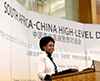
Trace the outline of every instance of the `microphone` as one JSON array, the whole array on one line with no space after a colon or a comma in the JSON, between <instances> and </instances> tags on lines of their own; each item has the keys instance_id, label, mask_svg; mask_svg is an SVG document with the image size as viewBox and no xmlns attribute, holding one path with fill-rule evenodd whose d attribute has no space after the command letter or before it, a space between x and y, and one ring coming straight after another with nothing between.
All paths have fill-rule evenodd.
<instances>
[{"instance_id":1,"label":"microphone","mask_svg":"<svg viewBox=\"0 0 100 81\"><path fill-rule=\"evenodd\" d=\"M90 69L91 67L92 69L93 64L92 62Z\"/></svg>"},{"instance_id":2,"label":"microphone","mask_svg":"<svg viewBox=\"0 0 100 81\"><path fill-rule=\"evenodd\" d=\"M90 68L83 69L82 71L86 70L93 69L92 66L93 66L93 62L90 67Z\"/></svg>"}]
</instances>

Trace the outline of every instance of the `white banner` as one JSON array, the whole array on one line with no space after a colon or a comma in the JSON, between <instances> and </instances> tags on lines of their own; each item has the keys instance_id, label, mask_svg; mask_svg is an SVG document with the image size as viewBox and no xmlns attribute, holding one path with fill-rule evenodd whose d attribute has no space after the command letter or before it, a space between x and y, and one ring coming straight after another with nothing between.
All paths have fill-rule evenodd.
<instances>
[{"instance_id":1,"label":"white banner","mask_svg":"<svg viewBox=\"0 0 100 81\"><path fill-rule=\"evenodd\" d=\"M9 15L5 14L6 10L5 12L5 6L6 2L3 1L5 0L0 0L0 6L1 4L0 11L0 81L10 81L11 77L10 78L11 72L10 73L11 69L11 66L10 68L11 64L11 42L9 38L8 39L8 35L11 35L11 25L12 21L11 23L11 18L7 16ZM12 5L12 0L8 0L7 2ZM10 11L8 10L7 10L8 12Z\"/></svg>"},{"instance_id":2,"label":"white banner","mask_svg":"<svg viewBox=\"0 0 100 81\"><path fill-rule=\"evenodd\" d=\"M16 39L13 43L12 41L12 81L17 81L15 80L24 81L26 80L27 81L29 80L29 58L26 53L29 48L28 49L29 44L28 39L28 30L26 26L25 28L25 24L24 20L26 16L27 19L28 15L27 11L26 9L21 6L23 5L21 5L17 2L15 1L11 1L13 2L12 6L13 10L12 9L13 14L12 21L12 36Z\"/></svg>"},{"instance_id":3,"label":"white banner","mask_svg":"<svg viewBox=\"0 0 100 81\"><path fill-rule=\"evenodd\" d=\"M0 81L37 81L37 77L35 65L35 61L37 56L41 54L42 54L42 52L39 47L39 40L44 36L52 36L55 40L56 41L55 46L55 50L53 54L53 57L58 66L60 72L61 71L70 68L76 68L80 70L80 71L83 69L91 66L92 62L93 59L98 60L99 60L100 53L99 48L100 50L99 44L100 34L100 30L99 25L95 25L85 24L80 23L53 17L47 15L41 14L34 12L29 11L24 8L18 2L14 0L3 0L5 1L0 1L1 6L0 9L0 46L0 67L1 65L0 74Z\"/></svg>"},{"instance_id":4,"label":"white banner","mask_svg":"<svg viewBox=\"0 0 100 81\"><path fill-rule=\"evenodd\" d=\"M86 47L85 45L86 52L85 55L90 57L91 59L91 61L88 61L87 59L87 65L86 63L87 67L91 67L92 61L92 60L96 60L100 61L100 45L99 47L100 39L100 25L95 25L85 24L84 27L85 25L85 30L88 31L88 34L85 40L86 40L85 43Z\"/></svg>"}]
</instances>

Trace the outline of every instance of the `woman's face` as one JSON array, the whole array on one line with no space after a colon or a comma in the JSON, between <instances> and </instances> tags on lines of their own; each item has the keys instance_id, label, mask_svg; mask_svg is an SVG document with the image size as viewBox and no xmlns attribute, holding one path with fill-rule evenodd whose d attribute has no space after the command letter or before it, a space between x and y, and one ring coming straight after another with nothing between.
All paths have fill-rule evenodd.
<instances>
[{"instance_id":1,"label":"woman's face","mask_svg":"<svg viewBox=\"0 0 100 81\"><path fill-rule=\"evenodd\" d=\"M53 53L54 49L54 43L51 41L47 43L45 47L44 45L43 47L45 50L46 51L51 54Z\"/></svg>"}]
</instances>

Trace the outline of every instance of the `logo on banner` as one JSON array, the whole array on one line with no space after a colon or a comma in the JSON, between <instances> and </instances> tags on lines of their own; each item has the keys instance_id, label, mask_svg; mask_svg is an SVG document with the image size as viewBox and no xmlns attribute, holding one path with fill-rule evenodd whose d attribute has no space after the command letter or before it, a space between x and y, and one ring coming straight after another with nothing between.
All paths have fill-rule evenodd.
<instances>
[{"instance_id":1,"label":"logo on banner","mask_svg":"<svg viewBox=\"0 0 100 81\"><path fill-rule=\"evenodd\" d=\"M50 12L50 0L28 0L29 4L29 8L32 12L33 11L44 14L48 14L49 16Z\"/></svg>"}]
</instances>

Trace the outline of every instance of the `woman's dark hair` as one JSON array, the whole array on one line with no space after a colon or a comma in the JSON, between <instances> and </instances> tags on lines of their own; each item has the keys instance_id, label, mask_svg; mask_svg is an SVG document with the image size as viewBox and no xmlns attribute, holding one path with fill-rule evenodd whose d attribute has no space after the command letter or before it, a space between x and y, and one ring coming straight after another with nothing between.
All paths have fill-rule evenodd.
<instances>
[{"instance_id":1,"label":"woman's dark hair","mask_svg":"<svg viewBox=\"0 0 100 81\"><path fill-rule=\"evenodd\" d=\"M52 37L48 36L44 37L40 39L40 44L39 42L40 46L40 48L43 52L44 50L43 46L45 46L49 43L47 42L53 41L51 42L55 43L54 39Z\"/></svg>"}]
</instances>

